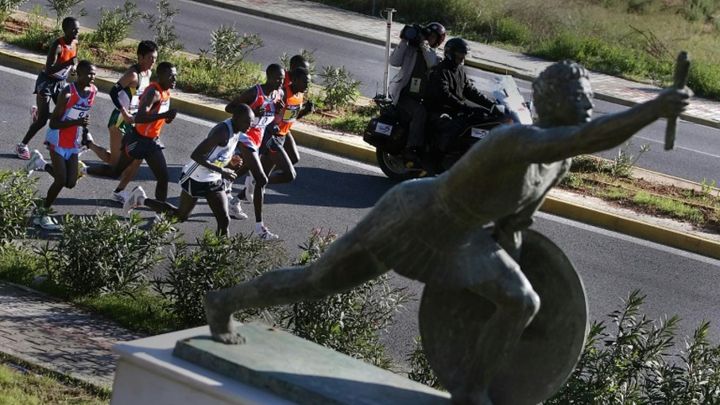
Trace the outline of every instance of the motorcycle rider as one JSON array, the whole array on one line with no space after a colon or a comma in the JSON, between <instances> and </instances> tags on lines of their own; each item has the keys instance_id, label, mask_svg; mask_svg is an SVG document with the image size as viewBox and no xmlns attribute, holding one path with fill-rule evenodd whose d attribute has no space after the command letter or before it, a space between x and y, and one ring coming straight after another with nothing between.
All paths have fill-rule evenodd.
<instances>
[{"instance_id":1,"label":"motorcycle rider","mask_svg":"<svg viewBox=\"0 0 720 405\"><path fill-rule=\"evenodd\" d=\"M392 66L401 68L391 83L390 94L393 103L404 116L410 118L408 137L405 153L411 160L417 160L417 152L424 144L424 128L427 118L427 112L422 103L424 90L427 80L427 72L438 63L439 59L435 50L445 39L446 30L443 25L437 22L433 22L424 27L417 25L405 26L400 34L401 40L391 55L389 61Z\"/></svg>"},{"instance_id":2,"label":"motorcycle rider","mask_svg":"<svg viewBox=\"0 0 720 405\"><path fill-rule=\"evenodd\" d=\"M458 37L447 41L444 47L444 59L430 72L425 100L425 106L430 115L430 119L442 135L454 135L455 131L464 127L464 116L474 113L489 113L495 106L495 101L487 97L477 90L473 84L467 77L464 67L464 62L469 50L468 42ZM480 107L473 107L465 102L470 101L479 105Z\"/></svg>"}]
</instances>

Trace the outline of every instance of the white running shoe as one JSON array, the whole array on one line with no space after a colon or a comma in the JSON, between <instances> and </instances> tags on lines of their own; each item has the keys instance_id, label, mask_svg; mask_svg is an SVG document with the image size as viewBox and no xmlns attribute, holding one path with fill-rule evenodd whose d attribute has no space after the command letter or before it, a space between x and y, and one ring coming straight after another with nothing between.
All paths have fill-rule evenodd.
<instances>
[{"instance_id":1,"label":"white running shoe","mask_svg":"<svg viewBox=\"0 0 720 405\"><path fill-rule=\"evenodd\" d=\"M231 218L239 220L247 219L248 215L242 211L241 202L238 198L232 198L229 202L228 207L229 205L229 214Z\"/></svg>"},{"instance_id":2,"label":"white running shoe","mask_svg":"<svg viewBox=\"0 0 720 405\"><path fill-rule=\"evenodd\" d=\"M126 190L122 190L119 192L112 191L112 199L117 202L121 204L125 204L124 203L129 197L130 193Z\"/></svg>"},{"instance_id":3,"label":"white running shoe","mask_svg":"<svg viewBox=\"0 0 720 405\"><path fill-rule=\"evenodd\" d=\"M30 153L28 146L22 143L18 143L15 150L18 157L19 158L23 160L29 160L31 156Z\"/></svg>"},{"instance_id":4,"label":"white running shoe","mask_svg":"<svg viewBox=\"0 0 720 405\"><path fill-rule=\"evenodd\" d=\"M43 215L38 217L35 217L34 222L35 225L39 226L43 229L52 231L54 230L58 230L63 227L55 221L55 219L48 215Z\"/></svg>"},{"instance_id":5,"label":"white running shoe","mask_svg":"<svg viewBox=\"0 0 720 405\"><path fill-rule=\"evenodd\" d=\"M147 197L144 189L140 186L136 186L132 191L128 197L123 204L123 209L127 212L142 205L144 201Z\"/></svg>"},{"instance_id":6,"label":"white running shoe","mask_svg":"<svg viewBox=\"0 0 720 405\"><path fill-rule=\"evenodd\" d=\"M278 235L271 232L270 232L266 226L262 226L260 232L255 231L257 232L256 233L261 240L275 240L280 239Z\"/></svg>"},{"instance_id":7,"label":"white running shoe","mask_svg":"<svg viewBox=\"0 0 720 405\"><path fill-rule=\"evenodd\" d=\"M245 197L245 199L248 203L252 203L254 199L255 182L253 177L250 173L246 177L244 185L245 185L244 193Z\"/></svg>"},{"instance_id":8,"label":"white running shoe","mask_svg":"<svg viewBox=\"0 0 720 405\"><path fill-rule=\"evenodd\" d=\"M88 166L82 161L78 160L78 179L86 175Z\"/></svg>"},{"instance_id":9,"label":"white running shoe","mask_svg":"<svg viewBox=\"0 0 720 405\"><path fill-rule=\"evenodd\" d=\"M44 159L41 153L37 150L33 150L30 159L26 165L26 171L29 177L34 171L44 171L45 165L48 163Z\"/></svg>"}]
</instances>

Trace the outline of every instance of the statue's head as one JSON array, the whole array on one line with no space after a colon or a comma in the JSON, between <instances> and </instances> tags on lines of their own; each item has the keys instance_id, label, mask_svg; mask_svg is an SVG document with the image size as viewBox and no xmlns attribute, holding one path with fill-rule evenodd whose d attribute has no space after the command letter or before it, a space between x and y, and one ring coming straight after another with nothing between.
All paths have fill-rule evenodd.
<instances>
[{"instance_id":1,"label":"statue's head","mask_svg":"<svg viewBox=\"0 0 720 405\"><path fill-rule=\"evenodd\" d=\"M567 61L554 63L543 71L533 82L534 102L541 126L552 126L575 125L590 121L593 107L592 98L593 96L587 70L578 63Z\"/></svg>"}]
</instances>

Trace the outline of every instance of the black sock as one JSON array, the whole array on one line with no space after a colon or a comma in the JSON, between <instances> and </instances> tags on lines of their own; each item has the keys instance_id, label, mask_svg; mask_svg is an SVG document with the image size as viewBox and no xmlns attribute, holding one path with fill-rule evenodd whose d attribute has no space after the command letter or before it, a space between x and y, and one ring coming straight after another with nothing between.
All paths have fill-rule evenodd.
<instances>
[{"instance_id":1,"label":"black sock","mask_svg":"<svg viewBox=\"0 0 720 405\"><path fill-rule=\"evenodd\" d=\"M123 191L125 189L123 188L117 188L113 191L116 193L119 193Z\"/></svg>"}]
</instances>

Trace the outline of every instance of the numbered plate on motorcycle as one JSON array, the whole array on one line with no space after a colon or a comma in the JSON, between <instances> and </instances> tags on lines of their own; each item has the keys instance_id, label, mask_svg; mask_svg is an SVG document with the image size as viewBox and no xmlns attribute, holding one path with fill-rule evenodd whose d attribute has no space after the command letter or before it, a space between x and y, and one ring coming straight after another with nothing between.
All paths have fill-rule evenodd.
<instances>
[{"instance_id":1,"label":"numbered plate on motorcycle","mask_svg":"<svg viewBox=\"0 0 720 405\"><path fill-rule=\"evenodd\" d=\"M489 133L489 131L484 129L478 128L472 128L471 131L471 135L473 138L482 139Z\"/></svg>"},{"instance_id":2,"label":"numbered plate on motorcycle","mask_svg":"<svg viewBox=\"0 0 720 405\"><path fill-rule=\"evenodd\" d=\"M386 124L381 122L376 123L375 131L376 133L388 136L392 135L393 125Z\"/></svg>"}]
</instances>

